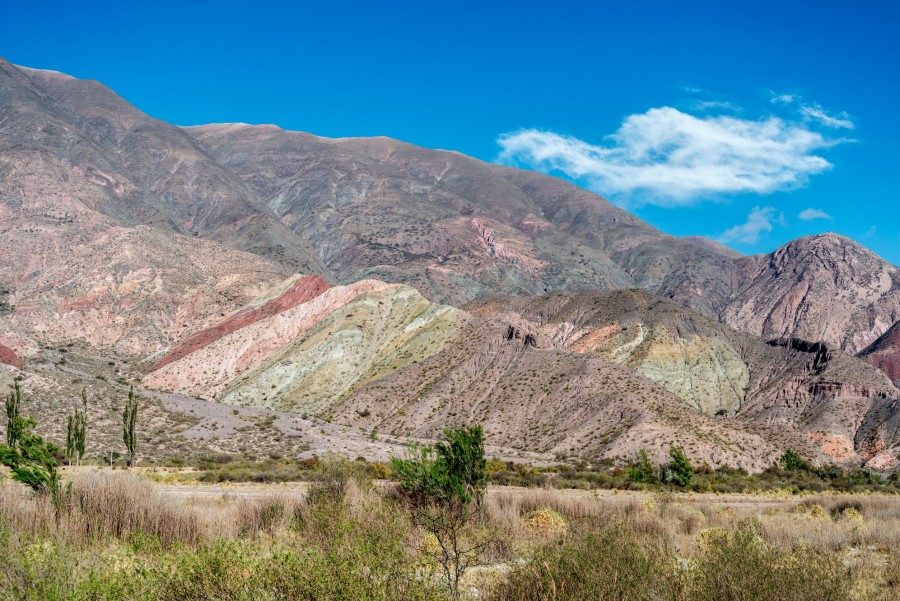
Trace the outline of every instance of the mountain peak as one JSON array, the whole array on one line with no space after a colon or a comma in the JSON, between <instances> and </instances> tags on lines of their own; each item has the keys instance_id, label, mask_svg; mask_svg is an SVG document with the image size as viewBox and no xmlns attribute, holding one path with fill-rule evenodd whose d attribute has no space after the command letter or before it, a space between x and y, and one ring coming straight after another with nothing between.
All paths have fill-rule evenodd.
<instances>
[{"instance_id":1,"label":"mountain peak","mask_svg":"<svg viewBox=\"0 0 900 601\"><path fill-rule=\"evenodd\" d=\"M71 80L76 80L77 78L62 72L53 70L33 68L20 65L11 64L15 67L23 71L33 74L41 75L47 77L53 77Z\"/></svg>"},{"instance_id":2,"label":"mountain peak","mask_svg":"<svg viewBox=\"0 0 900 601\"><path fill-rule=\"evenodd\" d=\"M778 269L795 269L799 263L808 265L817 264L823 269L833 270L835 274L850 271L856 273L860 263L865 270L880 270L897 271L897 268L863 245L848 237L830 232L798 238L789 242L768 255L762 255Z\"/></svg>"},{"instance_id":3,"label":"mountain peak","mask_svg":"<svg viewBox=\"0 0 900 601\"><path fill-rule=\"evenodd\" d=\"M724 320L731 326L769 338L795 337L814 342L824 341L855 353L869 345L900 317L900 270L854 240L834 233L826 233L793 240L771 253L737 260L742 268L739 291L723 313Z\"/></svg>"}]
</instances>

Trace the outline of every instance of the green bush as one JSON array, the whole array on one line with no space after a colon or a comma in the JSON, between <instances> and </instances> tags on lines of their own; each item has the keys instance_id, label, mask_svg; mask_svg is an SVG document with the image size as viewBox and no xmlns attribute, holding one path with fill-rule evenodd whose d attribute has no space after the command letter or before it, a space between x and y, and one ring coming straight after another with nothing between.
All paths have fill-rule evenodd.
<instances>
[{"instance_id":1,"label":"green bush","mask_svg":"<svg viewBox=\"0 0 900 601\"><path fill-rule=\"evenodd\" d=\"M465 428L452 428L444 431L445 441L430 447L413 447L412 456L405 459L392 457L392 467L409 502L414 521L437 540L437 548L432 550L431 556L441 567L444 582L453 596L458 596L460 579L469 567L478 563L481 555L491 544L491 538L473 527L482 510L482 500L487 483L486 462L484 455L483 432L480 426Z\"/></svg>"},{"instance_id":2,"label":"green bush","mask_svg":"<svg viewBox=\"0 0 900 601\"><path fill-rule=\"evenodd\" d=\"M804 471L808 471L810 466L802 459L798 453L791 449L787 449L781 456L778 461L778 463L782 470L795 472Z\"/></svg>"},{"instance_id":3,"label":"green bush","mask_svg":"<svg viewBox=\"0 0 900 601\"><path fill-rule=\"evenodd\" d=\"M464 504L480 499L487 484L486 461L484 457L483 432L480 426L466 428L451 428L444 431L446 441L437 443L433 446L414 447L410 457L404 458L392 457L391 462L394 473L404 490L410 495L422 501L436 501L446 503L460 502Z\"/></svg>"},{"instance_id":4,"label":"green bush","mask_svg":"<svg viewBox=\"0 0 900 601\"><path fill-rule=\"evenodd\" d=\"M39 494L49 494L53 499L55 504L59 499L60 485L58 471L58 465L55 457L58 447L51 443L44 441L42 437L30 430L36 424L33 420L16 417L17 439L14 446L10 446L0 443L0 464L7 466L12 471L12 478L26 485Z\"/></svg>"}]
</instances>

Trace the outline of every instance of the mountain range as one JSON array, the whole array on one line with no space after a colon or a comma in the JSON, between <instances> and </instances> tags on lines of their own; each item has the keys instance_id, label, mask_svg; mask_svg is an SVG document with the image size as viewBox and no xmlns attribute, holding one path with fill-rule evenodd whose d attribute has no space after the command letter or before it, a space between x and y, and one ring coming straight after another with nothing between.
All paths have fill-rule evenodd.
<instances>
[{"instance_id":1,"label":"mountain range","mask_svg":"<svg viewBox=\"0 0 900 601\"><path fill-rule=\"evenodd\" d=\"M13 65L0 59L0 360L4 372L48 391L67 387L59 347L98 363L116 363L122 380L147 393L302 415L346 427L364 438L386 433L399 440L432 438L451 423L483 423L488 442L513 454L626 460L642 447L661 458L670 443L680 443L696 461L762 470L789 446L816 460L897 469L900 428L900 270L850 239L832 233L797 239L769 254L745 257L711 240L668 236L599 196L557 178L479 161L458 153L426 149L386 138L328 139L267 125L220 124L181 128L147 116L100 83ZM97 396L118 394L116 386L91 382ZM64 410L68 391L57 395Z\"/></svg>"}]
</instances>

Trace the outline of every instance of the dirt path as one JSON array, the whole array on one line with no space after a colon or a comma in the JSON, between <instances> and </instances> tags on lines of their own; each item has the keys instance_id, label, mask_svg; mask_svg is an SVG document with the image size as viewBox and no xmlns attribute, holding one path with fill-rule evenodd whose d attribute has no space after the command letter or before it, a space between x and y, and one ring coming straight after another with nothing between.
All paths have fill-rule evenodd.
<instances>
[{"instance_id":1,"label":"dirt path","mask_svg":"<svg viewBox=\"0 0 900 601\"><path fill-rule=\"evenodd\" d=\"M244 484L214 485L206 485L192 484L188 485L172 484L157 484L156 488L162 495L178 499L192 500L199 499L256 499L285 496L305 497L308 491L308 484L302 482L266 485Z\"/></svg>"},{"instance_id":2,"label":"dirt path","mask_svg":"<svg viewBox=\"0 0 900 601\"><path fill-rule=\"evenodd\" d=\"M737 494L723 495L696 493L674 493L662 496L656 493L639 491L552 489L552 493L561 497L618 506L634 503L655 502L671 502L684 505L709 506L724 508L762 510L781 506L801 499L768 494ZM285 483L242 483L208 484L197 483L171 484L154 483L157 489L163 495L180 499L254 499L275 496L306 496L310 483L302 482ZM506 486L489 486L488 495L526 495L541 494L541 489ZM388 482L378 481L379 486L388 486Z\"/></svg>"}]
</instances>

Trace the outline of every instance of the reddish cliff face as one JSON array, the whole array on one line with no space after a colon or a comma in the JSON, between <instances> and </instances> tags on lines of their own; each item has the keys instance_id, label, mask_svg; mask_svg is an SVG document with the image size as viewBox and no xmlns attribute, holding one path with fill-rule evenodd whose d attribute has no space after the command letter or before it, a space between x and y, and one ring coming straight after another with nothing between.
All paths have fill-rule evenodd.
<instances>
[{"instance_id":1,"label":"reddish cliff face","mask_svg":"<svg viewBox=\"0 0 900 601\"><path fill-rule=\"evenodd\" d=\"M13 350L0 343L0 363L10 365L21 369L24 365L24 360L17 355Z\"/></svg>"},{"instance_id":2,"label":"reddish cliff face","mask_svg":"<svg viewBox=\"0 0 900 601\"><path fill-rule=\"evenodd\" d=\"M152 369L156 370L199 350L237 330L306 302L320 295L329 289L330 285L321 276L305 276L300 278L283 293L261 305L244 308L226 319L209 328L199 331L181 342L153 365Z\"/></svg>"},{"instance_id":3,"label":"reddish cliff face","mask_svg":"<svg viewBox=\"0 0 900 601\"><path fill-rule=\"evenodd\" d=\"M900 322L898 322L875 342L860 353L860 356L870 363L881 369L894 381L900 381Z\"/></svg>"}]
</instances>

